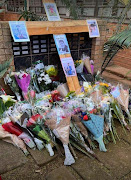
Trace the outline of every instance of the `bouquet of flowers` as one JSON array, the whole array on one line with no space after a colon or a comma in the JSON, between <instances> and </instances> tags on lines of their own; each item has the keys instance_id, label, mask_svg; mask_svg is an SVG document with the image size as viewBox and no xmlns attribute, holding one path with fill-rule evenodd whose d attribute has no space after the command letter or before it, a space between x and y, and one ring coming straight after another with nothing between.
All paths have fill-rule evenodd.
<instances>
[{"instance_id":1,"label":"bouquet of flowers","mask_svg":"<svg viewBox=\"0 0 131 180\"><path fill-rule=\"evenodd\" d=\"M30 154L29 153L27 150L25 145L22 139L21 139L17 136L14 134L8 133L10 132L5 131L5 130L0 124L0 139L2 139L2 140L12 144L16 146L21 149L24 153L26 155Z\"/></svg>"},{"instance_id":2,"label":"bouquet of flowers","mask_svg":"<svg viewBox=\"0 0 131 180\"><path fill-rule=\"evenodd\" d=\"M23 128L21 128L17 125L12 122L9 117L5 117L7 118L4 118L2 124L3 122L2 126L5 130L6 131L12 134L14 134L24 141L27 146L31 147L29 148L34 148L35 146L35 145L31 137L26 133L21 129Z\"/></svg>"},{"instance_id":3,"label":"bouquet of flowers","mask_svg":"<svg viewBox=\"0 0 131 180\"><path fill-rule=\"evenodd\" d=\"M47 117L48 118L45 123L46 123L46 124L53 132L58 139L60 139L63 144L63 145L65 152L65 158L64 165L70 165L74 163L75 161L70 151L68 146L69 140L70 121L71 117L66 111L61 108L56 108L51 110L51 113L48 114Z\"/></svg>"},{"instance_id":4,"label":"bouquet of flowers","mask_svg":"<svg viewBox=\"0 0 131 180\"><path fill-rule=\"evenodd\" d=\"M18 85L15 78L15 74L16 75L19 73L12 72L8 74L7 74L5 78L4 77L5 84L8 84L13 92L16 96L18 101L21 101L21 98Z\"/></svg>"},{"instance_id":5,"label":"bouquet of flowers","mask_svg":"<svg viewBox=\"0 0 131 180\"><path fill-rule=\"evenodd\" d=\"M84 64L83 60L76 60L74 64L75 64L77 74L78 73L82 73L83 72Z\"/></svg>"},{"instance_id":6,"label":"bouquet of flowers","mask_svg":"<svg viewBox=\"0 0 131 180\"><path fill-rule=\"evenodd\" d=\"M47 90L51 88L51 84L52 82L48 74L46 74L44 69L37 69L37 71L36 71L38 83L41 91L43 91Z\"/></svg>"},{"instance_id":7,"label":"bouquet of flowers","mask_svg":"<svg viewBox=\"0 0 131 180\"><path fill-rule=\"evenodd\" d=\"M131 123L131 115L128 108L129 102L129 90L124 90L122 86L123 85L119 86L119 90L120 92L118 97L116 98L119 103L125 111L127 113L129 120L130 125Z\"/></svg>"},{"instance_id":8,"label":"bouquet of flowers","mask_svg":"<svg viewBox=\"0 0 131 180\"><path fill-rule=\"evenodd\" d=\"M52 76L52 78L57 76L58 74L58 69L53 65L47 65L49 66L45 66L45 71L51 78Z\"/></svg>"},{"instance_id":9,"label":"bouquet of flowers","mask_svg":"<svg viewBox=\"0 0 131 180\"><path fill-rule=\"evenodd\" d=\"M104 118L99 116L100 115L88 114L88 116L86 112L82 112L81 116L82 122L94 136L94 139L99 143L99 147L100 151L104 151L105 152L107 151L104 144L103 139L104 122Z\"/></svg>"},{"instance_id":10,"label":"bouquet of flowers","mask_svg":"<svg viewBox=\"0 0 131 180\"><path fill-rule=\"evenodd\" d=\"M29 130L40 138L45 141L45 146L47 149L50 155L51 156L55 155L54 154L51 143L51 140L49 136L45 130L43 125L42 118L43 120L43 116L39 115L41 114L35 114L37 115L33 115L27 122L26 127L30 129Z\"/></svg>"},{"instance_id":11,"label":"bouquet of flowers","mask_svg":"<svg viewBox=\"0 0 131 180\"><path fill-rule=\"evenodd\" d=\"M26 72L21 71L18 75L15 75L15 77L19 87L20 87L23 93L23 96L27 94L30 82L31 77L30 74L24 73Z\"/></svg>"}]
</instances>

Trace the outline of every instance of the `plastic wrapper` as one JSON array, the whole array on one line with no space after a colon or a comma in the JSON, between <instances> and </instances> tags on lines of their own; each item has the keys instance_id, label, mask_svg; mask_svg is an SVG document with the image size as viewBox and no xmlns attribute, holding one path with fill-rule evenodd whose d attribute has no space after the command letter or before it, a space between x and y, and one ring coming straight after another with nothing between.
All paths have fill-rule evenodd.
<instances>
[{"instance_id":1,"label":"plastic wrapper","mask_svg":"<svg viewBox=\"0 0 131 180\"><path fill-rule=\"evenodd\" d=\"M64 84L60 84L57 88L57 89L62 97L66 97L66 96L69 92L69 90L67 84L66 83Z\"/></svg>"},{"instance_id":2,"label":"plastic wrapper","mask_svg":"<svg viewBox=\"0 0 131 180\"><path fill-rule=\"evenodd\" d=\"M79 116L79 114L75 115L72 115L73 121L78 127L83 135L84 135L85 138L88 138L88 133L84 125L83 125Z\"/></svg>"},{"instance_id":3,"label":"plastic wrapper","mask_svg":"<svg viewBox=\"0 0 131 180\"><path fill-rule=\"evenodd\" d=\"M77 124L71 123L70 126L70 135L74 141L75 141L81 146L85 148L87 152L91 153L89 154L94 154L94 152L87 146L83 137L81 133L80 134L80 130L79 132L78 129L76 125Z\"/></svg>"},{"instance_id":4,"label":"plastic wrapper","mask_svg":"<svg viewBox=\"0 0 131 180\"><path fill-rule=\"evenodd\" d=\"M86 68L91 75L92 73L90 62L90 57L84 54L82 55L82 59Z\"/></svg>"},{"instance_id":5,"label":"plastic wrapper","mask_svg":"<svg viewBox=\"0 0 131 180\"><path fill-rule=\"evenodd\" d=\"M71 116L69 114L65 113L65 111L61 108L55 108L55 110L54 108L49 116L48 114L48 118L50 118L46 120L46 124L53 132L58 139L60 139L63 144L65 152L65 158L66 156L64 163L64 165L70 165L74 163L75 161L68 147L69 139L70 122Z\"/></svg>"},{"instance_id":6,"label":"plastic wrapper","mask_svg":"<svg viewBox=\"0 0 131 180\"><path fill-rule=\"evenodd\" d=\"M104 144L103 140L103 136L104 122L104 118L101 117L97 115L91 114L90 113L90 118L92 119L87 120L89 119L84 120L84 118L82 121L83 123L94 136L94 139L99 143L99 147L100 151L104 151L105 152L107 151Z\"/></svg>"},{"instance_id":7,"label":"plastic wrapper","mask_svg":"<svg viewBox=\"0 0 131 180\"><path fill-rule=\"evenodd\" d=\"M34 115L28 120L26 125L27 127L28 128L29 128L31 132L35 134L42 139L46 141L46 145L45 145L50 155L51 156L55 155L54 154L53 150L51 146L51 140L49 136L45 130L43 126L42 128L42 123L41 121L43 117L39 114L35 114L37 115ZM38 142L37 140L36 142Z\"/></svg>"},{"instance_id":8,"label":"plastic wrapper","mask_svg":"<svg viewBox=\"0 0 131 180\"><path fill-rule=\"evenodd\" d=\"M58 72L57 68L53 65L47 65L49 66L45 66L45 70L47 74L51 77L53 76L57 76Z\"/></svg>"},{"instance_id":9,"label":"plastic wrapper","mask_svg":"<svg viewBox=\"0 0 131 180\"><path fill-rule=\"evenodd\" d=\"M83 72L84 62L82 60L81 64L76 67L76 72L78 73L82 73Z\"/></svg>"},{"instance_id":10,"label":"plastic wrapper","mask_svg":"<svg viewBox=\"0 0 131 180\"><path fill-rule=\"evenodd\" d=\"M119 104L116 99L114 99L111 104L112 109L113 107L114 112L122 125L124 125L128 130L129 128L125 120L123 113Z\"/></svg>"},{"instance_id":11,"label":"plastic wrapper","mask_svg":"<svg viewBox=\"0 0 131 180\"><path fill-rule=\"evenodd\" d=\"M3 122L2 126L5 130L6 131L12 134L14 134L24 141L26 145L30 147L30 148L34 148L35 146L35 145L32 139L27 133L23 132L23 130L18 126L12 122L10 120L8 117L6 117Z\"/></svg>"},{"instance_id":12,"label":"plastic wrapper","mask_svg":"<svg viewBox=\"0 0 131 180\"><path fill-rule=\"evenodd\" d=\"M118 97L116 98L118 102L123 108L127 114L129 119L129 123L131 124L131 115L128 108L129 102L129 90L124 90L122 86L122 84L119 88L119 90L120 92Z\"/></svg>"},{"instance_id":13,"label":"plastic wrapper","mask_svg":"<svg viewBox=\"0 0 131 180\"><path fill-rule=\"evenodd\" d=\"M0 125L0 139L2 139L2 140L12 144L15 146L16 146L22 150L25 154L26 155L28 155L29 154L24 143L20 138L13 134L8 133L10 132L5 131L3 127Z\"/></svg>"},{"instance_id":14,"label":"plastic wrapper","mask_svg":"<svg viewBox=\"0 0 131 180\"><path fill-rule=\"evenodd\" d=\"M17 82L19 86L24 93L27 93L28 92L28 88L30 83L30 80L31 78L29 74L26 76L22 77L22 79L18 79L20 78L17 76L15 76Z\"/></svg>"}]
</instances>

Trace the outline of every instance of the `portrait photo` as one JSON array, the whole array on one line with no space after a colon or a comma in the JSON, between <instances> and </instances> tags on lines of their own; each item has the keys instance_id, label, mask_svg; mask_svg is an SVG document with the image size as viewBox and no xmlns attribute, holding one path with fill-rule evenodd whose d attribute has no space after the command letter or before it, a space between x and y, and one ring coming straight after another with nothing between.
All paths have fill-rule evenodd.
<instances>
[{"instance_id":1,"label":"portrait photo","mask_svg":"<svg viewBox=\"0 0 131 180\"><path fill-rule=\"evenodd\" d=\"M96 19L92 20L87 20L87 24L89 29L89 37L91 38L96 37L100 37L99 29Z\"/></svg>"},{"instance_id":2,"label":"portrait photo","mask_svg":"<svg viewBox=\"0 0 131 180\"><path fill-rule=\"evenodd\" d=\"M28 33L26 27L25 21L9 21L9 24L12 36L14 40L14 42L26 42L30 41Z\"/></svg>"},{"instance_id":3,"label":"portrait photo","mask_svg":"<svg viewBox=\"0 0 131 180\"><path fill-rule=\"evenodd\" d=\"M60 21L61 20L59 14L55 3L43 3L45 8L46 13L49 21Z\"/></svg>"},{"instance_id":4,"label":"portrait photo","mask_svg":"<svg viewBox=\"0 0 131 180\"><path fill-rule=\"evenodd\" d=\"M61 61L64 72L67 77L72 76L76 76L76 69L75 68L73 59L70 57L66 57L68 58L61 58Z\"/></svg>"},{"instance_id":5,"label":"portrait photo","mask_svg":"<svg viewBox=\"0 0 131 180\"><path fill-rule=\"evenodd\" d=\"M63 34L61 35L54 35L54 38L57 49L59 55L62 54L70 54L70 51L67 39L65 35Z\"/></svg>"}]
</instances>

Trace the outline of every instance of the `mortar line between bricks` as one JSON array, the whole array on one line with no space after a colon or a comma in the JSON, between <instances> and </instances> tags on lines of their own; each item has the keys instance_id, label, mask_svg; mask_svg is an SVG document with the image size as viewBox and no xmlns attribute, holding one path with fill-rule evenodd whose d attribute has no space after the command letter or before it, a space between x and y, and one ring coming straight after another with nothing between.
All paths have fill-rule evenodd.
<instances>
[{"instance_id":1,"label":"mortar line between bricks","mask_svg":"<svg viewBox=\"0 0 131 180\"><path fill-rule=\"evenodd\" d=\"M131 171L128 172L128 173L119 178L120 179L124 178L125 177L131 173Z\"/></svg>"}]
</instances>

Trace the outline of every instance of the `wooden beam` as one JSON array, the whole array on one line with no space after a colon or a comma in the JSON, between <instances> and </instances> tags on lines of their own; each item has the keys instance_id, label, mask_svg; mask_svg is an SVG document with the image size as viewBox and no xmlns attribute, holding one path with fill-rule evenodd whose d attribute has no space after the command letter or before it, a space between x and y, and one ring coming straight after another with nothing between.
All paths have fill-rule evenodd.
<instances>
[{"instance_id":1,"label":"wooden beam","mask_svg":"<svg viewBox=\"0 0 131 180\"><path fill-rule=\"evenodd\" d=\"M86 21L87 20L70 20L68 21L59 21L55 22L43 21L26 21L27 28L29 35L36 35L53 34L57 34L72 33L89 32L88 27Z\"/></svg>"}]
</instances>

